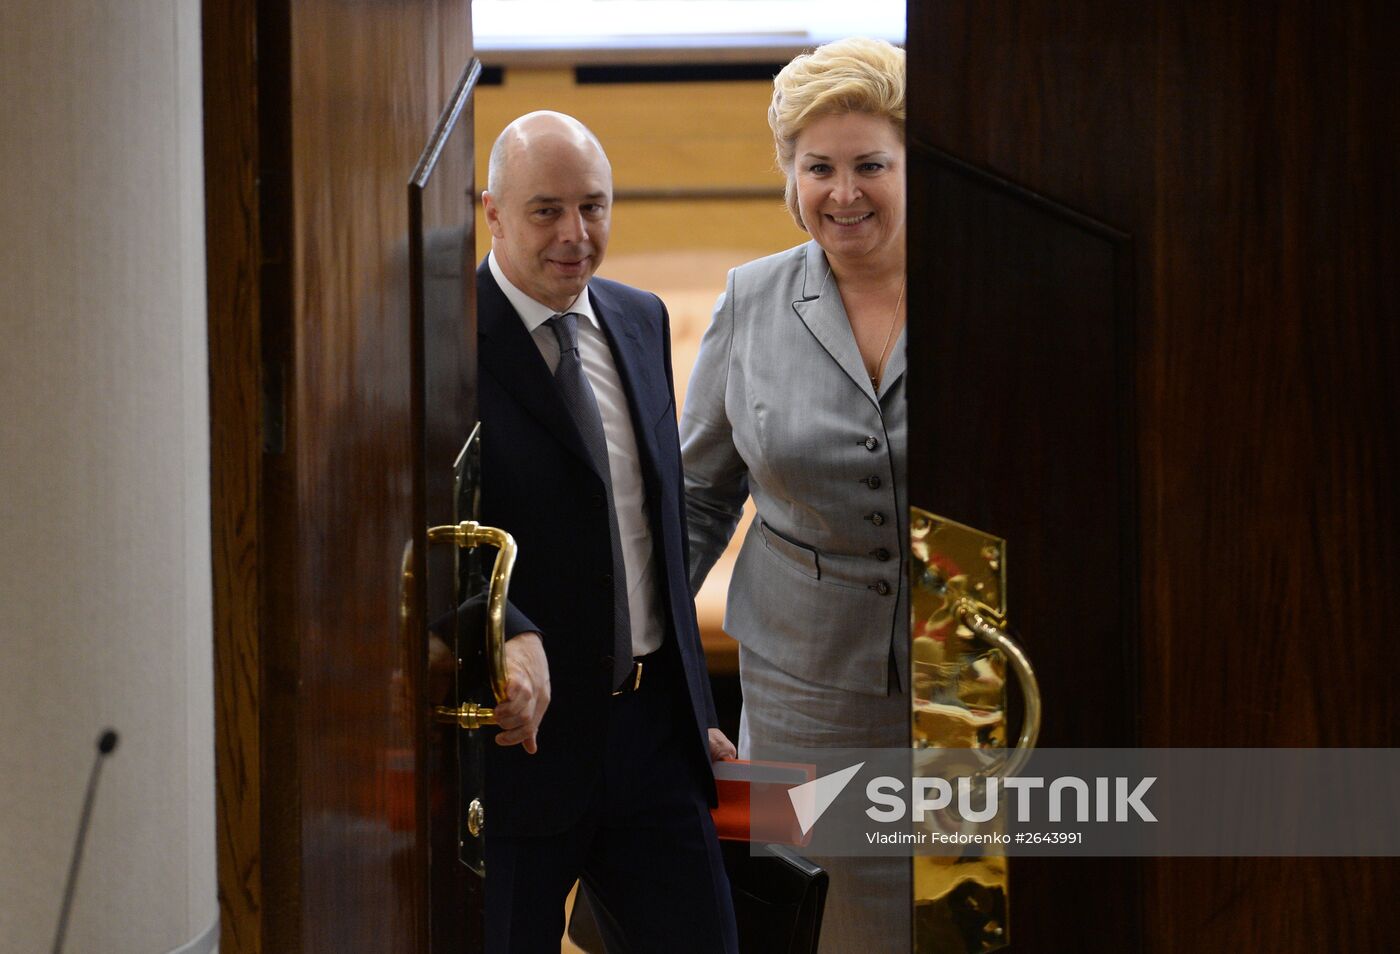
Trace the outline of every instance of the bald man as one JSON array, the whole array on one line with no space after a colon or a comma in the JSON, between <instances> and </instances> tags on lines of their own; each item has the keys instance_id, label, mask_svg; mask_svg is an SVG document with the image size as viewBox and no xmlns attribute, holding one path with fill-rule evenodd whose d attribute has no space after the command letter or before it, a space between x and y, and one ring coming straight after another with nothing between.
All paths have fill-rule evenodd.
<instances>
[{"instance_id":1,"label":"bald man","mask_svg":"<svg viewBox=\"0 0 1400 954\"><path fill-rule=\"evenodd\" d=\"M511 531L520 549L510 591L509 636L542 643L548 671L544 717L515 731L535 744L491 747L486 781L487 950L494 952L559 952L566 894L580 877L601 909L598 919L632 952L737 952L733 907L708 809L715 799L711 759L733 757L733 747L719 732L687 577L684 501L666 309L655 295L594 276L608 243L612 197L611 165L596 137L574 118L537 111L510 123L494 145L482 200L493 249L477 270L482 452L482 521Z\"/></svg>"}]
</instances>

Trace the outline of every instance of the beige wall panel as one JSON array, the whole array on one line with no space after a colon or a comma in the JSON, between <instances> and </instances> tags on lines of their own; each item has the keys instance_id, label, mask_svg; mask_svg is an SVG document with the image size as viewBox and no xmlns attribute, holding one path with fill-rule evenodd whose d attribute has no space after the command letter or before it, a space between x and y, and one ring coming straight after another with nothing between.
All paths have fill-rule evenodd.
<instances>
[{"instance_id":1,"label":"beige wall panel","mask_svg":"<svg viewBox=\"0 0 1400 954\"><path fill-rule=\"evenodd\" d=\"M610 254L667 250L682 253L694 251L740 249L752 253L751 258L774 253L806 241L808 236L795 225L779 197L740 200L622 201L615 208ZM715 295L724 289L722 276Z\"/></svg>"},{"instance_id":2,"label":"beige wall panel","mask_svg":"<svg viewBox=\"0 0 1400 954\"><path fill-rule=\"evenodd\" d=\"M0 949L46 951L51 943L96 738L109 724L121 732L121 744L104 768L65 950L116 954L170 951L202 934L216 919L210 625L208 456L199 5L195 0L101 2L6 0L0 14L0 331L0 645Z\"/></svg>"},{"instance_id":3,"label":"beige wall panel","mask_svg":"<svg viewBox=\"0 0 1400 954\"><path fill-rule=\"evenodd\" d=\"M610 154L617 189L676 187L782 188L782 178L776 168L766 114L772 86L763 81L575 85L571 70L506 69L504 84L480 89L477 110L477 151L483 169L492 143L503 127L517 116L535 109L553 109L574 115L594 130Z\"/></svg>"}]
</instances>

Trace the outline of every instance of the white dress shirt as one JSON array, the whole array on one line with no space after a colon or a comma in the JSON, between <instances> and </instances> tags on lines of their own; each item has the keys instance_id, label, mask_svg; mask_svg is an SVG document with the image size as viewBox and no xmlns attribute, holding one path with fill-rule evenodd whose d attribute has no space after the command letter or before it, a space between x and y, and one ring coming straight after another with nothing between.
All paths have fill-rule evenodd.
<instances>
[{"instance_id":1,"label":"white dress shirt","mask_svg":"<svg viewBox=\"0 0 1400 954\"><path fill-rule=\"evenodd\" d=\"M546 322L556 314L572 312L583 317L577 324L580 355L583 369L597 400L607 443L613 495L626 574L633 652L636 657L659 650L664 634L658 599L653 544L647 512L639 455L628 402L608 341L585 289L563 313L538 302L512 284L504 274L492 252L487 259L493 277L522 320L552 373L557 367L561 355L557 338Z\"/></svg>"}]
</instances>

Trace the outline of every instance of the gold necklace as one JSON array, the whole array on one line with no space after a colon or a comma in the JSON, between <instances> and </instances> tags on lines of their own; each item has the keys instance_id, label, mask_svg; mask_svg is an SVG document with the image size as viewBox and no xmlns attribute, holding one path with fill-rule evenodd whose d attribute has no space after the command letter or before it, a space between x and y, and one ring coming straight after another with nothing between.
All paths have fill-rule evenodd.
<instances>
[{"instance_id":1,"label":"gold necklace","mask_svg":"<svg viewBox=\"0 0 1400 954\"><path fill-rule=\"evenodd\" d=\"M880 383L880 375L885 364L886 352L889 348L891 342L893 331L898 321L898 317L907 281L907 272L903 281L902 279L901 287L884 343L876 364L876 372L871 377L872 386L878 394Z\"/></svg>"}]
</instances>

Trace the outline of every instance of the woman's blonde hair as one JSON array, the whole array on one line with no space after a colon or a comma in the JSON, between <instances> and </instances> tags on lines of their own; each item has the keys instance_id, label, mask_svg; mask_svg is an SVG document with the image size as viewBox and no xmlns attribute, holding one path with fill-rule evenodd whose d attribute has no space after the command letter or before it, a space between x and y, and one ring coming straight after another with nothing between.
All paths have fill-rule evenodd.
<instances>
[{"instance_id":1,"label":"woman's blonde hair","mask_svg":"<svg viewBox=\"0 0 1400 954\"><path fill-rule=\"evenodd\" d=\"M798 226L806 230L798 208L794 156L797 137L814 121L829 115L856 112L887 118L903 136L905 120L905 51L883 40L855 37L827 43L792 60L774 79L774 90L767 117L774 136L778 164L786 176L785 201Z\"/></svg>"}]
</instances>

